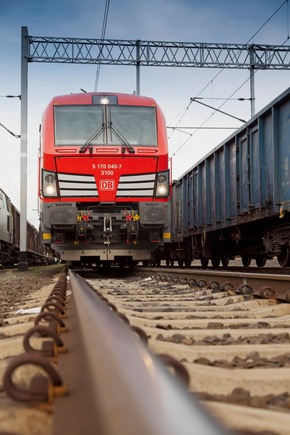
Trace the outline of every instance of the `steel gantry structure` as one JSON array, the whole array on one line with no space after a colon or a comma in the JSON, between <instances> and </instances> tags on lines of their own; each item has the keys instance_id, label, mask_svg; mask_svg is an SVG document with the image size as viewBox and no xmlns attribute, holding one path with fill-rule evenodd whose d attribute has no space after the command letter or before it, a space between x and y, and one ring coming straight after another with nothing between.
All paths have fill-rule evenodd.
<instances>
[{"instance_id":1,"label":"steel gantry structure","mask_svg":"<svg viewBox=\"0 0 290 435\"><path fill-rule=\"evenodd\" d=\"M172 67L248 69L250 73L251 112L254 116L255 106L254 74L256 70L266 70L270 69L281 70L290 69L290 46L280 45L252 44L233 44L151 41L57 37L29 36L27 27L22 27L21 76L21 196L20 248L21 260L20 270L26 270L26 235L27 195L26 191L27 125L28 68L29 62L83 64L117 65L136 66L136 93L140 94L140 67Z\"/></svg>"}]
</instances>

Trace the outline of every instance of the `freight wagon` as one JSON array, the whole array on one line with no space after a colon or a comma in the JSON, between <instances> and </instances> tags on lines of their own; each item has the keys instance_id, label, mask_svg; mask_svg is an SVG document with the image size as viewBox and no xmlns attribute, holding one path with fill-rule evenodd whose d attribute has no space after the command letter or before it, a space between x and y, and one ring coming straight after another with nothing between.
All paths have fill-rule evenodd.
<instances>
[{"instance_id":1,"label":"freight wagon","mask_svg":"<svg viewBox=\"0 0 290 435\"><path fill-rule=\"evenodd\" d=\"M290 266L290 101L290 87L286 91L268 105L249 121L173 183L172 214L172 244L162 255L168 262L177 260L180 265L190 265L192 260L200 259L203 266L207 266L210 260L215 268L221 263L226 266L230 259L240 256L245 267L254 259L259 267L265 265L267 259L277 257L279 264L284 267Z\"/></svg>"},{"instance_id":2,"label":"freight wagon","mask_svg":"<svg viewBox=\"0 0 290 435\"><path fill-rule=\"evenodd\" d=\"M1 188L0 190L0 264L5 265L12 265L15 263L19 262L20 232L20 214L9 198ZM45 262L44 250L40 240L39 233L34 226L27 222L27 260L29 264L41 263Z\"/></svg>"}]
</instances>

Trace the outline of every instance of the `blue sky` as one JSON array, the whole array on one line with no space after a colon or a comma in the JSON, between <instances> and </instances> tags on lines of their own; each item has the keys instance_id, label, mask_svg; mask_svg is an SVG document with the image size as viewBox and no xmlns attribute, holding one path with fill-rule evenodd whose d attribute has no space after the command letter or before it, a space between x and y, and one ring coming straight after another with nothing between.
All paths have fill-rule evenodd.
<instances>
[{"instance_id":1,"label":"blue sky","mask_svg":"<svg viewBox=\"0 0 290 435\"><path fill-rule=\"evenodd\" d=\"M289 32L288 5L282 0L134 0L111 0L105 38L192 42L247 43L251 38L251 43L282 44L287 40ZM59 36L101 38L105 0L0 0L0 122L16 134L20 134L20 99L9 99L1 96L20 94L20 70L21 26L27 26L29 34L35 36ZM186 110L191 98L197 95L205 88L201 95L205 103L217 107L223 102L215 98L227 98L245 82L234 98L250 98L249 74L247 70L224 70L216 77L219 69L173 68L142 68L141 70L141 93L155 98L163 110L169 126L186 126L200 126L212 114L211 110L194 103ZM38 227L37 204L37 175L38 129L43 110L54 95L77 92L81 89L94 90L96 66L82 65L42 64L31 63L29 67L28 129L28 219ZM189 138L187 134L168 131L170 156L173 156L173 177L177 178L230 134L233 130L206 130L202 129ZM15 205L19 208L20 184L20 142L0 127L0 187L8 194ZM290 85L289 71L260 71L255 75L256 111L262 108ZM98 91L115 91L132 93L135 89L135 67L101 66ZM223 110L246 120L250 118L250 102L230 100L223 106ZM240 127L241 123L221 114L215 114L206 122L206 126ZM281 9L269 19L282 4ZM265 24L263 28L256 33Z\"/></svg>"}]
</instances>

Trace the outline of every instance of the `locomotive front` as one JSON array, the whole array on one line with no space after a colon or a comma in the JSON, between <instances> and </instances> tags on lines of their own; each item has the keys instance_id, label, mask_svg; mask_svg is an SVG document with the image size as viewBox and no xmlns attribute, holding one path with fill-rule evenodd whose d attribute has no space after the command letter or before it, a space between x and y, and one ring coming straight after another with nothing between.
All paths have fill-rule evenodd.
<instances>
[{"instance_id":1,"label":"locomotive front","mask_svg":"<svg viewBox=\"0 0 290 435\"><path fill-rule=\"evenodd\" d=\"M41 225L43 243L50 246L61 259L69 263L98 264L105 263L132 264L150 259L152 254L157 248L170 241L170 214L169 210L170 176L168 165L168 150L165 120L161 110L153 99L134 95L116 94L83 93L56 97L47 107L42 119L39 170L39 186Z\"/></svg>"}]
</instances>

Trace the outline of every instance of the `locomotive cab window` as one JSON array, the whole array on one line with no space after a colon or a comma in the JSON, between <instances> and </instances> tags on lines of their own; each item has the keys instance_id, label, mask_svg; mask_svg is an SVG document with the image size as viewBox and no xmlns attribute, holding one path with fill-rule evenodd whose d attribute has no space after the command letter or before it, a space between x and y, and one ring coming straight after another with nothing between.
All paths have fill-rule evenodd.
<instances>
[{"instance_id":1,"label":"locomotive cab window","mask_svg":"<svg viewBox=\"0 0 290 435\"><path fill-rule=\"evenodd\" d=\"M98 146L123 145L123 140L134 146L157 146L156 107L108 105L84 105L82 106L55 106L54 110L55 120L55 146L78 146L93 145Z\"/></svg>"}]
</instances>

